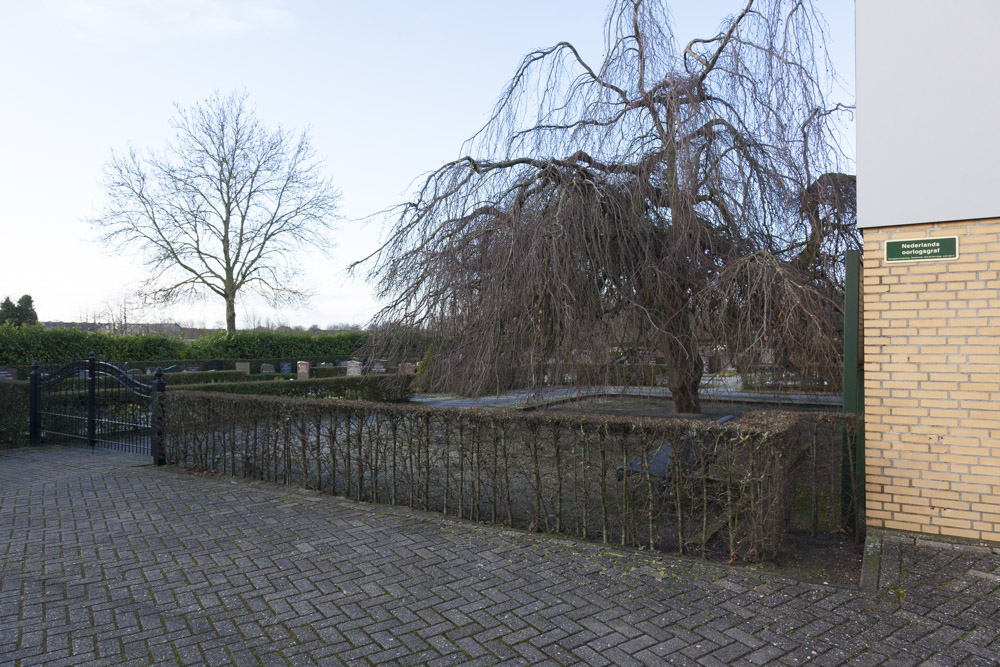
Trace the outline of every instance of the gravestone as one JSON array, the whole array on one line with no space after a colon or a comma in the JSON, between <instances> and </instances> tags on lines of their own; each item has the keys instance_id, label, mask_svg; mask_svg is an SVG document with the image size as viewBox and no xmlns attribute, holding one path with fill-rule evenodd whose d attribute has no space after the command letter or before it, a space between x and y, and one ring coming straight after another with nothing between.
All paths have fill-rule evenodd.
<instances>
[{"instance_id":1,"label":"gravestone","mask_svg":"<svg viewBox=\"0 0 1000 667\"><path fill-rule=\"evenodd\" d=\"M345 364L347 368L346 375L349 376L361 376L361 363L357 361L349 361Z\"/></svg>"},{"instance_id":2,"label":"gravestone","mask_svg":"<svg viewBox=\"0 0 1000 667\"><path fill-rule=\"evenodd\" d=\"M163 374L172 373L180 373L185 369L179 365L172 365L162 369Z\"/></svg>"},{"instance_id":3,"label":"gravestone","mask_svg":"<svg viewBox=\"0 0 1000 667\"><path fill-rule=\"evenodd\" d=\"M310 371L310 361L297 361L297 380L305 380L309 379Z\"/></svg>"},{"instance_id":4,"label":"gravestone","mask_svg":"<svg viewBox=\"0 0 1000 667\"><path fill-rule=\"evenodd\" d=\"M241 372L246 374L250 374L250 363L245 361L236 361L235 364L235 369L237 372Z\"/></svg>"},{"instance_id":5,"label":"gravestone","mask_svg":"<svg viewBox=\"0 0 1000 667\"><path fill-rule=\"evenodd\" d=\"M224 367L223 361L219 360L211 360L205 362L205 371L222 371Z\"/></svg>"},{"instance_id":6,"label":"gravestone","mask_svg":"<svg viewBox=\"0 0 1000 667\"><path fill-rule=\"evenodd\" d=\"M260 372L263 374L270 374L275 373L275 368L273 364L267 363L262 363L260 367Z\"/></svg>"},{"instance_id":7,"label":"gravestone","mask_svg":"<svg viewBox=\"0 0 1000 667\"><path fill-rule=\"evenodd\" d=\"M404 375L412 375L416 373L416 365L408 362L404 362L399 364L398 369L398 373Z\"/></svg>"},{"instance_id":8,"label":"gravestone","mask_svg":"<svg viewBox=\"0 0 1000 667\"><path fill-rule=\"evenodd\" d=\"M181 367L182 372L200 372L204 369L201 364L186 364Z\"/></svg>"},{"instance_id":9,"label":"gravestone","mask_svg":"<svg viewBox=\"0 0 1000 667\"><path fill-rule=\"evenodd\" d=\"M279 367L281 373L291 373L296 372L293 370L293 366L292 362L280 362Z\"/></svg>"},{"instance_id":10,"label":"gravestone","mask_svg":"<svg viewBox=\"0 0 1000 667\"><path fill-rule=\"evenodd\" d=\"M4 367L0 366L0 380L6 380L8 381L17 379L17 369L14 367Z\"/></svg>"}]
</instances>

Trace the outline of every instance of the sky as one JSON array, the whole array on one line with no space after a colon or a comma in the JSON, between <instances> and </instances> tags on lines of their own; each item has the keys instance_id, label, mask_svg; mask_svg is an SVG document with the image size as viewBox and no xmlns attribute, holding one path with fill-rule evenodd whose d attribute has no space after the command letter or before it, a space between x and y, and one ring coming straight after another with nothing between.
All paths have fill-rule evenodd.
<instances>
[{"instance_id":1,"label":"sky","mask_svg":"<svg viewBox=\"0 0 1000 667\"><path fill-rule=\"evenodd\" d=\"M315 293L305 306L275 310L259 299L246 299L238 307L238 327L264 322L304 326L366 323L379 307L364 279L347 276L346 265L371 253L384 238L384 219L374 214L404 201L416 178L459 155L464 141L483 126L496 99L526 52L564 40L574 43L588 62L598 63L602 55L606 0L366 0L0 0L0 298L31 294L41 321L100 321L109 307L118 310L144 277L143 266L130 253L110 252L98 243L98 233L88 222L103 206L102 171L113 150L160 148L170 139L175 106L187 107L219 91L245 90L265 126L308 131L325 170L343 195L332 251L302 255L302 276ZM816 0L827 21L830 54L844 85L833 98L854 103L854 0ZM714 35L722 19L740 9L740 0L671 0L677 41ZM130 319L213 327L223 325L222 299L214 298L149 312L133 310Z\"/></svg>"}]
</instances>

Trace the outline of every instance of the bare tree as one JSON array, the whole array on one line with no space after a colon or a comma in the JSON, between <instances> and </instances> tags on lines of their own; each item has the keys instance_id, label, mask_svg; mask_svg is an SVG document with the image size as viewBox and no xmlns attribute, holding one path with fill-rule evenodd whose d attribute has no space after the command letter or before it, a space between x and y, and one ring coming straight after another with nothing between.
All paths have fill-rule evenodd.
<instances>
[{"instance_id":1,"label":"bare tree","mask_svg":"<svg viewBox=\"0 0 1000 667\"><path fill-rule=\"evenodd\" d=\"M834 116L844 107L828 104L823 22L808 0L747 0L742 10L724 21L717 35L678 47L671 32L667 4L656 0L616 0L606 22L606 56L597 68L585 62L573 45L565 42L527 54L505 89L487 125L465 145L465 156L428 174L410 202L394 210L391 234L377 253L362 261L386 305L372 324L437 332L433 359L437 388L476 393L564 379L593 382L595 369L612 379L616 361L628 350L661 351L670 367L669 385L677 411L698 412L703 346L717 342L734 347L734 358L744 362L781 337L783 359L820 358L828 363L838 335L834 251L858 241L853 231L830 233L832 221L849 228L853 177L842 175Z\"/></svg>"},{"instance_id":2,"label":"bare tree","mask_svg":"<svg viewBox=\"0 0 1000 667\"><path fill-rule=\"evenodd\" d=\"M148 317L150 304L140 295L130 291L119 294L114 300L106 300L101 304L99 313L95 314L95 323L100 324L104 331L118 335L126 335L136 333L151 333L147 325L139 324Z\"/></svg>"},{"instance_id":3,"label":"bare tree","mask_svg":"<svg viewBox=\"0 0 1000 667\"><path fill-rule=\"evenodd\" d=\"M109 204L91 223L101 230L103 241L120 249L139 250L152 272L146 292L168 302L184 296L209 293L223 298L228 332L236 331L236 300L245 290L261 294L273 304L299 301L307 295L296 274L295 252L304 246L326 247L328 231L337 211L340 195L322 173L322 163L316 159L307 131L295 136L282 129L267 130L248 106L246 93L217 94L187 109L177 107L172 124L176 137L160 152L113 154L104 174Z\"/></svg>"}]
</instances>

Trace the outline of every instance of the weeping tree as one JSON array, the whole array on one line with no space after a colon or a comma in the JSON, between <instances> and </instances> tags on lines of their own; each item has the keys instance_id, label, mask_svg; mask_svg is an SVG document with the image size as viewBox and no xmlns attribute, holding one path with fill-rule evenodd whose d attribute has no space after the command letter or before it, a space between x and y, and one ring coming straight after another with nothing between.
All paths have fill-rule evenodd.
<instances>
[{"instance_id":1,"label":"weeping tree","mask_svg":"<svg viewBox=\"0 0 1000 667\"><path fill-rule=\"evenodd\" d=\"M386 306L376 317L378 327L424 328L437 336L431 362L435 388L474 394L551 381L612 381L629 350L661 355L669 368L669 385L677 411L698 412L703 348L724 345L737 364L769 355L791 363L836 363L839 342L837 253L859 243L853 228L853 177L841 173L836 121L843 107L827 102L829 82L822 20L808 0L750 0L712 36L679 45L671 31L667 5L658 0L616 0L605 25L606 57L594 67L566 41L527 54L503 92L486 126L466 143L462 157L426 175L408 203L391 210L388 238L376 253L361 262Z\"/></svg>"}]
</instances>

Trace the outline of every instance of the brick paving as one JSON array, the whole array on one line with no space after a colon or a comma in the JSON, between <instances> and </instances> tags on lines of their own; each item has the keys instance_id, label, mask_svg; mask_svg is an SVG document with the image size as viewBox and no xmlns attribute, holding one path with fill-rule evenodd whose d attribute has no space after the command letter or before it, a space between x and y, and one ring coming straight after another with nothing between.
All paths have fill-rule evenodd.
<instances>
[{"instance_id":1,"label":"brick paving","mask_svg":"<svg viewBox=\"0 0 1000 667\"><path fill-rule=\"evenodd\" d=\"M878 571L865 590L810 584L747 571L450 521L429 514L367 505L286 488L152 467L144 459L78 448L47 447L0 452L0 665L143 664L430 664L726 665L731 664L1000 665L1000 553L986 549L958 548L885 539Z\"/></svg>"}]
</instances>

